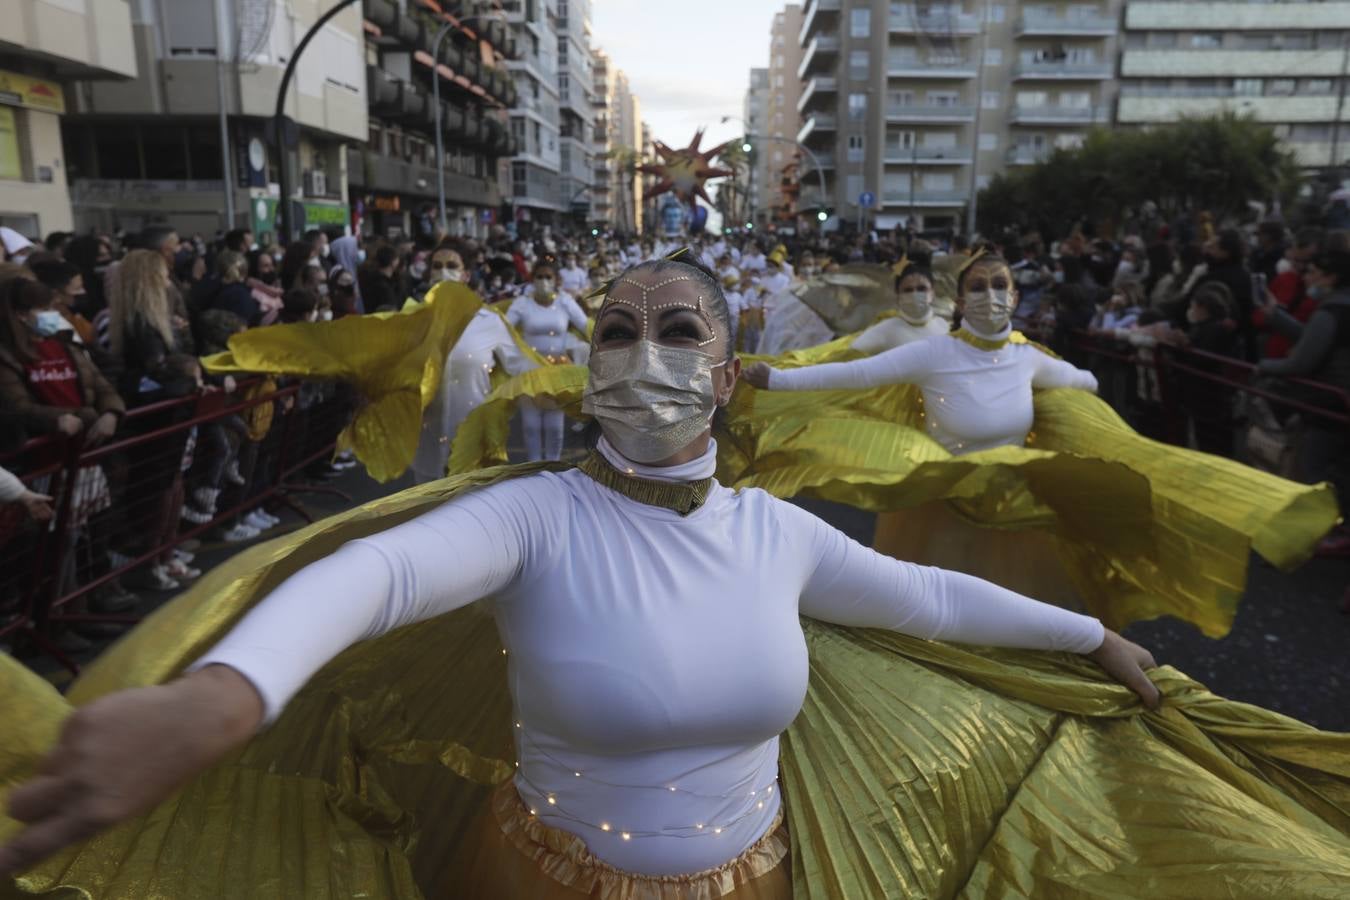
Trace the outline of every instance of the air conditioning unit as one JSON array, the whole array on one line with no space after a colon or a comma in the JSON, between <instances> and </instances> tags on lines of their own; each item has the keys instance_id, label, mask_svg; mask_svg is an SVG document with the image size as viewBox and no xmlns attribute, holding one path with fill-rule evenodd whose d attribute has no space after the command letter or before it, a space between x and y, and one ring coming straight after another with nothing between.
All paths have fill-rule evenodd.
<instances>
[{"instance_id":1,"label":"air conditioning unit","mask_svg":"<svg viewBox=\"0 0 1350 900\"><path fill-rule=\"evenodd\" d=\"M326 196L328 192L325 172L321 170L311 170L304 173L303 178L304 193L309 196Z\"/></svg>"}]
</instances>

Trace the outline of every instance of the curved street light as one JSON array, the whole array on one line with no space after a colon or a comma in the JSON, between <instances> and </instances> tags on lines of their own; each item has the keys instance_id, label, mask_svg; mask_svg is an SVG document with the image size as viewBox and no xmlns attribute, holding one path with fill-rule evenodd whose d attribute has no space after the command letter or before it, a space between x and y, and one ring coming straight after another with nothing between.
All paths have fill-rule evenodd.
<instances>
[{"instance_id":1,"label":"curved street light","mask_svg":"<svg viewBox=\"0 0 1350 900\"><path fill-rule=\"evenodd\" d=\"M761 141L787 144L795 147L805 153L810 160L818 177L822 206L828 202L823 169L817 156L811 149L799 141L777 136L765 136L753 134L748 131L749 125L742 117L728 116L721 116L721 122L738 121L747 128L742 149L749 152L745 145L751 145L755 141ZM822 209L817 215L818 221L823 222L828 218L828 214ZM754 217L752 209L751 220Z\"/></svg>"}]
</instances>

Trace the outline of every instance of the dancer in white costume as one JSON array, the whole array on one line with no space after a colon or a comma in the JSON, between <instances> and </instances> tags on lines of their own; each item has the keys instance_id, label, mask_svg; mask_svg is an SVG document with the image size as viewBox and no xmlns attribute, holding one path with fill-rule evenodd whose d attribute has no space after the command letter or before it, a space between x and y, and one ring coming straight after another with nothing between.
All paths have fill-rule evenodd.
<instances>
[{"instance_id":1,"label":"dancer in white costume","mask_svg":"<svg viewBox=\"0 0 1350 900\"><path fill-rule=\"evenodd\" d=\"M861 332L851 343L851 348L866 355L874 355L928 337L950 333L949 322L935 315L933 310L934 288L931 274L925 269L911 265L906 267L896 280L898 300L898 316L884 319Z\"/></svg>"},{"instance_id":2,"label":"dancer in white costume","mask_svg":"<svg viewBox=\"0 0 1350 900\"><path fill-rule=\"evenodd\" d=\"M491 374L498 363L510 374L515 375L534 367L528 358L521 352L502 317L493 310L480 308L455 344L447 359L438 393L423 414L422 430L413 466L416 483L423 483L444 477L450 447L459 424L481 403L491 390Z\"/></svg>"},{"instance_id":3,"label":"dancer in white costume","mask_svg":"<svg viewBox=\"0 0 1350 900\"><path fill-rule=\"evenodd\" d=\"M557 290L556 274L548 265L538 265L533 272L533 290L513 303L507 313L507 321L520 331L526 342L550 364L565 364L573 361L569 353L569 327L585 332L587 325L586 315L573 297ZM533 401L523 400L519 405L528 461L560 459L563 442L564 414L561 409L545 408Z\"/></svg>"}]
</instances>

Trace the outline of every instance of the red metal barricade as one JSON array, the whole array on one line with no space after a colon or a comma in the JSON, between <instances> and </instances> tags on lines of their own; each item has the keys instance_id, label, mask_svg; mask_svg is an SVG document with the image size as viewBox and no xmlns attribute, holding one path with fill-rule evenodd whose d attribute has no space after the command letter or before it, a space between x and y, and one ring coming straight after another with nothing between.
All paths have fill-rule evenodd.
<instances>
[{"instance_id":1,"label":"red metal barricade","mask_svg":"<svg viewBox=\"0 0 1350 900\"><path fill-rule=\"evenodd\" d=\"M135 616L91 611L88 600L126 574L152 575L154 566L166 564L174 547L215 529L229 528L244 514L270 501L285 504L309 521L313 519L293 494L323 492L349 498L333 488L303 481L307 470L332 458L337 435L350 419L351 395L339 385L291 384L285 387L260 379L242 383L233 394L210 393L143 406L128 412L115 439L97 447L58 437L35 440L0 461L34 490L51 495L56 516L45 526L30 521L19 504L0 508L0 638L21 636L74 672L79 668L52 640L54 630L71 622L135 622Z\"/></svg>"}]
</instances>

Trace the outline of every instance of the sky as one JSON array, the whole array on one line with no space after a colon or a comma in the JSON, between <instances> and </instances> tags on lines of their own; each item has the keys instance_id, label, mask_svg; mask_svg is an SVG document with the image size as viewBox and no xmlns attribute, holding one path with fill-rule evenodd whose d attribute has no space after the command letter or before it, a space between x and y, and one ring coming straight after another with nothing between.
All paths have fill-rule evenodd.
<instances>
[{"instance_id":1,"label":"sky","mask_svg":"<svg viewBox=\"0 0 1350 900\"><path fill-rule=\"evenodd\" d=\"M603 49L616 67L624 71L640 101L643 120L651 125L653 137L677 148L687 146L697 127L706 126L704 149L744 133L744 126L735 120L720 124L721 116L741 116L751 67L767 67L771 24L774 14L785 6L782 0L592 0L592 45Z\"/></svg>"}]
</instances>

